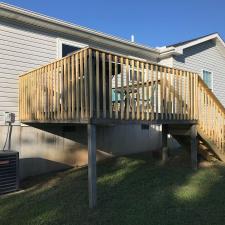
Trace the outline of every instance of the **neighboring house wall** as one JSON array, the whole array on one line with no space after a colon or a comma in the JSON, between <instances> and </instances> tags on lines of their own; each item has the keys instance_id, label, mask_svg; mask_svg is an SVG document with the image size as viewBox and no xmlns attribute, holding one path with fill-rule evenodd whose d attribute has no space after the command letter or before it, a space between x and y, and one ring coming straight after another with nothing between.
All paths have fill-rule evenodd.
<instances>
[{"instance_id":1,"label":"neighboring house wall","mask_svg":"<svg viewBox=\"0 0 225 225\"><path fill-rule=\"evenodd\" d=\"M202 69L207 70L213 73L213 91L218 98L225 107L225 58L220 52L220 51L214 41L210 40L210 41L205 42L186 49L184 49L183 55L178 56L174 56L173 61L173 65L174 67L182 69L196 72L202 75Z\"/></svg>"},{"instance_id":2,"label":"neighboring house wall","mask_svg":"<svg viewBox=\"0 0 225 225\"><path fill-rule=\"evenodd\" d=\"M7 127L4 123L4 112L7 111L16 113L16 122L13 127L12 134L12 149L16 150L20 152L20 168L21 178L64 168L69 165L72 166L83 165L87 163L87 150L86 139L87 139L85 127L73 128L69 131L63 127L57 128L41 127L37 128L21 125L18 120L18 75L54 60L57 53L57 38L62 38L90 45L91 46L102 48L123 54L130 55L137 57L144 57L143 55L133 52L125 51L121 50L115 46L104 46L96 41L88 40L84 41L77 37L68 37L61 34L48 33L43 31L32 29L23 25L14 25L6 21L1 20L0 25L0 151L4 144L7 131ZM141 125L134 125L130 126L122 125L113 127L99 128L97 132L98 144L98 149L108 153L116 154L124 154L152 150L158 149L161 144L161 132L159 126L153 126L146 130L141 129ZM106 157L106 153L98 152L99 158Z\"/></svg>"}]
</instances>

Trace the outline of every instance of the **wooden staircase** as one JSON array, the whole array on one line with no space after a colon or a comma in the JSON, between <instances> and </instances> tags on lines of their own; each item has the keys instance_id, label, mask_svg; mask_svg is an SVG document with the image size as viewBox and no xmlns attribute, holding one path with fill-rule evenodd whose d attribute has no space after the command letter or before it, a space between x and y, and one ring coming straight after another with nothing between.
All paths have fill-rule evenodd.
<instances>
[{"instance_id":1,"label":"wooden staircase","mask_svg":"<svg viewBox=\"0 0 225 225\"><path fill-rule=\"evenodd\" d=\"M225 162L225 108L220 102L214 94L207 86L203 81L199 75L198 77L197 92L197 114L198 124L197 128L198 146L198 151L204 158L208 160L212 160L219 159ZM189 129L174 127L174 125L171 129L171 133L173 136L180 144L189 149L190 141L189 139L185 138L185 136L189 135Z\"/></svg>"},{"instance_id":2,"label":"wooden staircase","mask_svg":"<svg viewBox=\"0 0 225 225\"><path fill-rule=\"evenodd\" d=\"M198 129L197 127L198 136L199 142L200 140L199 152L209 152L209 158L211 153L215 154L219 159L225 162L225 108L220 102L214 94L207 86L199 76L198 79Z\"/></svg>"}]
</instances>

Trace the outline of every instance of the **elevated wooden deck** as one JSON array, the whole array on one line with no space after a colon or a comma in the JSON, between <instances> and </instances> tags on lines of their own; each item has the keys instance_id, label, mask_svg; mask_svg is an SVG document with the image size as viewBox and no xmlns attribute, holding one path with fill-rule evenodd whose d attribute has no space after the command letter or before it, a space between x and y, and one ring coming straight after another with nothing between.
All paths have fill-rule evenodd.
<instances>
[{"instance_id":1,"label":"elevated wooden deck","mask_svg":"<svg viewBox=\"0 0 225 225\"><path fill-rule=\"evenodd\" d=\"M225 109L212 92L205 84L197 73L158 65L150 62L91 48L85 48L66 57L34 70L20 76L19 83L19 110L21 122L35 126L39 123L46 124L68 124L72 125L77 123L88 124L89 178L89 199L90 207L94 207L96 203L96 163L95 159L96 143L96 124L129 124L133 123L146 124L162 124L162 157L165 161L167 154L167 134L171 133L175 137L179 135L189 135L191 149L192 167L197 168L197 136L204 140L221 159L225 161Z\"/></svg>"},{"instance_id":2,"label":"elevated wooden deck","mask_svg":"<svg viewBox=\"0 0 225 225\"><path fill-rule=\"evenodd\" d=\"M20 77L20 118L22 122L69 122L75 122L88 123L91 119L98 120L116 120L120 121L124 120L133 121L167 121L198 120L197 106L197 86L198 78L197 74L152 64L148 62L137 60L123 56L116 55L98 50L97 49L84 49L62 59L25 74Z\"/></svg>"}]
</instances>

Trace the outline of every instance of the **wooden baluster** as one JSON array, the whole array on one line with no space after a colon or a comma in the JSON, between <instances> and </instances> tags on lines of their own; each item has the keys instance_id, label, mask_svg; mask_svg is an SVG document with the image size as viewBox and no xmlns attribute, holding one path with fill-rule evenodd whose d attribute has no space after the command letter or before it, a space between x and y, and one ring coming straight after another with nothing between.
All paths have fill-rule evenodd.
<instances>
[{"instance_id":1,"label":"wooden baluster","mask_svg":"<svg viewBox=\"0 0 225 225\"><path fill-rule=\"evenodd\" d=\"M127 120L130 119L130 95L129 91L130 93L129 86L129 76L130 72L129 67L129 61L130 60L126 59L126 118Z\"/></svg>"},{"instance_id":2,"label":"wooden baluster","mask_svg":"<svg viewBox=\"0 0 225 225\"><path fill-rule=\"evenodd\" d=\"M89 86L90 90L89 94L90 106L90 118L93 118L94 104L94 100L93 85L94 85L93 78L93 71L92 56L92 49L89 49L88 55L89 55L88 61L89 77L88 76L89 80Z\"/></svg>"},{"instance_id":3,"label":"wooden baluster","mask_svg":"<svg viewBox=\"0 0 225 225\"><path fill-rule=\"evenodd\" d=\"M193 73L190 73L190 108L191 114L190 115L190 119L193 120L193 107L194 109L193 104L193 90L194 92L193 87Z\"/></svg>"},{"instance_id":4,"label":"wooden baluster","mask_svg":"<svg viewBox=\"0 0 225 225\"><path fill-rule=\"evenodd\" d=\"M168 118L168 106L167 108L168 104L168 92L167 94L168 86L168 76L167 69L168 68L164 67L164 72L163 70L164 78L164 86L163 90L164 92L163 101L163 105L164 117L166 121Z\"/></svg>"},{"instance_id":5,"label":"wooden baluster","mask_svg":"<svg viewBox=\"0 0 225 225\"><path fill-rule=\"evenodd\" d=\"M54 73L53 75L54 71L54 63L51 64L50 80L51 95L50 96L51 102L50 106L51 104L50 112L50 116L52 121L54 118Z\"/></svg>"},{"instance_id":6,"label":"wooden baluster","mask_svg":"<svg viewBox=\"0 0 225 225\"><path fill-rule=\"evenodd\" d=\"M112 56L110 53L108 57L109 59L109 114L111 120L112 117Z\"/></svg>"},{"instance_id":7,"label":"wooden baluster","mask_svg":"<svg viewBox=\"0 0 225 225\"><path fill-rule=\"evenodd\" d=\"M172 77L171 70L172 69L168 68L168 101L167 106L168 104L167 108L168 106L168 115L170 121L172 118L172 83L171 85L172 79L171 79Z\"/></svg>"},{"instance_id":8,"label":"wooden baluster","mask_svg":"<svg viewBox=\"0 0 225 225\"><path fill-rule=\"evenodd\" d=\"M137 80L137 102L136 109L137 107L136 113L136 117L138 121L140 118L140 85L139 87L140 80L140 76L139 65L139 61L137 61L136 64Z\"/></svg>"},{"instance_id":9,"label":"wooden baluster","mask_svg":"<svg viewBox=\"0 0 225 225\"><path fill-rule=\"evenodd\" d=\"M149 65L150 64L146 63L146 80L145 78L146 82L146 105L147 109L146 118L148 121L150 118L150 87L149 72Z\"/></svg>"},{"instance_id":10,"label":"wooden baluster","mask_svg":"<svg viewBox=\"0 0 225 225\"><path fill-rule=\"evenodd\" d=\"M155 105L156 103L156 118L154 119L158 120L158 116L159 106L158 94L159 96L158 89L158 67L156 64L155 69L155 81L156 89L155 87L156 100Z\"/></svg>"},{"instance_id":11,"label":"wooden baluster","mask_svg":"<svg viewBox=\"0 0 225 225\"><path fill-rule=\"evenodd\" d=\"M79 91L80 93L79 82L80 84L79 79L79 56L77 52L75 56L76 60L76 119L79 120L80 116L80 95Z\"/></svg>"},{"instance_id":12,"label":"wooden baluster","mask_svg":"<svg viewBox=\"0 0 225 225\"><path fill-rule=\"evenodd\" d=\"M50 65L47 65L46 68L46 119L49 120L50 118L50 93L51 95L50 88Z\"/></svg>"},{"instance_id":13,"label":"wooden baluster","mask_svg":"<svg viewBox=\"0 0 225 225\"><path fill-rule=\"evenodd\" d=\"M75 99L75 79L76 81L75 72L75 56L73 53L71 60L71 74L72 78L71 76L72 80L72 96L71 100L72 100L71 104L72 110L72 119L75 119L75 105L76 107L75 102L76 104Z\"/></svg>"},{"instance_id":14,"label":"wooden baluster","mask_svg":"<svg viewBox=\"0 0 225 225\"><path fill-rule=\"evenodd\" d=\"M155 103L154 88L155 77L154 74L154 65L151 65L151 120L154 120L155 118L155 111L154 113L155 109Z\"/></svg>"},{"instance_id":15,"label":"wooden baluster","mask_svg":"<svg viewBox=\"0 0 225 225\"><path fill-rule=\"evenodd\" d=\"M177 74L177 87L176 85L177 89L177 106L176 104L177 108L176 110L177 112L177 118L179 121L180 117L180 70L176 70Z\"/></svg>"},{"instance_id":16,"label":"wooden baluster","mask_svg":"<svg viewBox=\"0 0 225 225\"><path fill-rule=\"evenodd\" d=\"M64 58L64 120L67 120L68 118L68 110L69 112L68 107L68 69L67 62L67 58Z\"/></svg>"},{"instance_id":17,"label":"wooden baluster","mask_svg":"<svg viewBox=\"0 0 225 225\"><path fill-rule=\"evenodd\" d=\"M21 90L22 86L21 81L21 77L19 77L19 120L21 120Z\"/></svg>"},{"instance_id":18,"label":"wooden baluster","mask_svg":"<svg viewBox=\"0 0 225 225\"><path fill-rule=\"evenodd\" d=\"M56 120L57 118L56 112L57 98L57 75L56 70L57 64L58 63L54 62L53 67L53 79L54 83L53 96L54 103L53 104L53 119Z\"/></svg>"},{"instance_id":19,"label":"wooden baluster","mask_svg":"<svg viewBox=\"0 0 225 225\"><path fill-rule=\"evenodd\" d=\"M181 105L180 103L181 109L181 120L184 120L184 112L185 98L184 91L185 93L185 88L184 84L185 80L184 77L185 79L185 72L183 71L181 71L181 80L180 84L181 98Z\"/></svg>"},{"instance_id":20,"label":"wooden baluster","mask_svg":"<svg viewBox=\"0 0 225 225\"><path fill-rule=\"evenodd\" d=\"M85 118L88 118L89 116L89 97L88 99L89 93L88 79L87 68L87 49L85 49L84 52L84 79L85 85L84 83L85 87L84 86L85 90Z\"/></svg>"},{"instance_id":21,"label":"wooden baluster","mask_svg":"<svg viewBox=\"0 0 225 225\"><path fill-rule=\"evenodd\" d=\"M142 73L141 71L142 76L141 80L142 88L142 115L141 119L144 120L145 118L145 106L144 108L145 104L145 98L146 100L145 95L145 79L146 81L145 77L145 73L146 75L147 74L147 70L146 68L146 73L145 72L144 64L142 61L141 65L141 69Z\"/></svg>"},{"instance_id":22,"label":"wooden baluster","mask_svg":"<svg viewBox=\"0 0 225 225\"><path fill-rule=\"evenodd\" d=\"M176 101L175 103L176 97L176 88L175 84L176 80L175 81L176 72L174 68L172 70L172 78L171 76L172 80L172 90L173 88L172 93L172 110L173 120L176 119L176 109L175 111L176 107L176 103L175 105Z\"/></svg>"},{"instance_id":23,"label":"wooden baluster","mask_svg":"<svg viewBox=\"0 0 225 225\"><path fill-rule=\"evenodd\" d=\"M173 95L174 99L174 103L173 101L174 108L173 106L174 115L173 119L177 119L177 103L178 105L177 100L177 70L175 69L173 69L174 73L173 80L174 78L173 82L174 80L174 97Z\"/></svg>"},{"instance_id":24,"label":"wooden baluster","mask_svg":"<svg viewBox=\"0 0 225 225\"><path fill-rule=\"evenodd\" d=\"M61 112L60 106L61 92L60 88L61 86L61 69L60 64L61 64L59 60L57 63L57 79L58 77L57 82L57 120L60 120Z\"/></svg>"},{"instance_id":25,"label":"wooden baluster","mask_svg":"<svg viewBox=\"0 0 225 225\"><path fill-rule=\"evenodd\" d=\"M61 65L61 80L60 78L61 82L61 92L60 90L61 94L61 120L64 120L64 101L65 97L64 82L64 75L65 77L64 70L64 61L63 59L60 61Z\"/></svg>"},{"instance_id":26,"label":"wooden baluster","mask_svg":"<svg viewBox=\"0 0 225 225\"><path fill-rule=\"evenodd\" d=\"M186 81L187 76L187 72L183 72L184 86L184 101L183 108L184 106L183 110L184 108L183 113L183 119L186 120L187 118L187 111L186 113L187 109L187 82L186 84L187 79Z\"/></svg>"},{"instance_id":27,"label":"wooden baluster","mask_svg":"<svg viewBox=\"0 0 225 225\"><path fill-rule=\"evenodd\" d=\"M179 119L182 120L183 118L183 71L180 70L179 74L180 74L179 78L180 77L179 81L180 79L179 84L180 84L179 89L180 90L179 97Z\"/></svg>"},{"instance_id":28,"label":"wooden baluster","mask_svg":"<svg viewBox=\"0 0 225 225\"><path fill-rule=\"evenodd\" d=\"M43 80L44 82L44 103L45 101L44 110L44 120L47 121L48 117L48 69L46 65L44 68Z\"/></svg>"},{"instance_id":29,"label":"wooden baluster","mask_svg":"<svg viewBox=\"0 0 225 225\"><path fill-rule=\"evenodd\" d=\"M83 74L83 54L82 50L79 54L80 62L79 67L80 65L80 74L79 78L80 84L80 102L81 110L80 115L82 120L84 117L84 88L83 81L84 81L83 77L84 79Z\"/></svg>"},{"instance_id":30,"label":"wooden baluster","mask_svg":"<svg viewBox=\"0 0 225 225\"><path fill-rule=\"evenodd\" d=\"M106 118L106 79L105 64L105 53L102 53L102 82L103 98L103 118Z\"/></svg>"},{"instance_id":31,"label":"wooden baluster","mask_svg":"<svg viewBox=\"0 0 225 225\"><path fill-rule=\"evenodd\" d=\"M68 89L67 96L67 100L68 106L67 104L68 113L68 117L67 119L71 120L72 118L72 90L71 85L72 87L71 76L71 61L72 57L70 55L67 59L67 83Z\"/></svg>"},{"instance_id":32,"label":"wooden baluster","mask_svg":"<svg viewBox=\"0 0 225 225\"><path fill-rule=\"evenodd\" d=\"M125 119L124 118L124 74L123 67L124 69L123 65L124 61L123 57L120 57L120 61L121 73L121 87L120 98L121 110L120 108L121 112L121 120Z\"/></svg>"},{"instance_id":33,"label":"wooden baluster","mask_svg":"<svg viewBox=\"0 0 225 225\"><path fill-rule=\"evenodd\" d=\"M132 118L134 121L135 117L135 106L134 91L134 60L131 61L132 69Z\"/></svg>"},{"instance_id":34,"label":"wooden baluster","mask_svg":"<svg viewBox=\"0 0 225 225\"><path fill-rule=\"evenodd\" d=\"M117 56L114 56L115 66L115 119L118 119L118 76L117 61L118 60Z\"/></svg>"},{"instance_id":35,"label":"wooden baluster","mask_svg":"<svg viewBox=\"0 0 225 225\"><path fill-rule=\"evenodd\" d=\"M163 104L164 99L163 101L164 93L164 76L162 67L161 65L159 69L160 71L159 77L160 83L159 82L160 88L160 94L159 92L160 96L160 100L159 102L160 106L159 110L160 108L160 112L161 116L160 119L163 120L164 118L164 111L163 107L164 103Z\"/></svg>"},{"instance_id":36,"label":"wooden baluster","mask_svg":"<svg viewBox=\"0 0 225 225\"><path fill-rule=\"evenodd\" d=\"M99 82L100 82L99 78L100 80L99 75L99 53L100 52L96 51L96 104L97 118L100 118L100 89L99 89L100 87Z\"/></svg>"},{"instance_id":37,"label":"wooden baluster","mask_svg":"<svg viewBox=\"0 0 225 225\"><path fill-rule=\"evenodd\" d=\"M36 90L37 92L36 87L36 71L33 71L33 101L34 99L33 104L33 116L32 120L35 120L36 118L36 112L37 114L36 107L36 92L37 94Z\"/></svg>"}]
</instances>

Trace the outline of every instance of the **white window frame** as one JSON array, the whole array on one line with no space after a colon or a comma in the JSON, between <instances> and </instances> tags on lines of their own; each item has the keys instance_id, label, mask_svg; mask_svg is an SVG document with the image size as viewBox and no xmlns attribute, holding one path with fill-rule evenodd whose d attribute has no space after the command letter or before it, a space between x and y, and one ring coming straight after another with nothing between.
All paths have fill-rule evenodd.
<instances>
[{"instance_id":1,"label":"white window frame","mask_svg":"<svg viewBox=\"0 0 225 225\"><path fill-rule=\"evenodd\" d=\"M82 48L88 47L88 45L82 43L69 40L58 38L56 39L57 45L57 59L63 58L62 57L62 46L63 44L75 47Z\"/></svg>"},{"instance_id":2,"label":"white window frame","mask_svg":"<svg viewBox=\"0 0 225 225\"><path fill-rule=\"evenodd\" d=\"M214 81L213 83L214 79L214 76L212 71L207 69L203 69L202 68L201 77L204 82L203 77L203 71L207 71L207 72L211 73L212 81L212 86L211 90L213 91L214 87Z\"/></svg>"}]
</instances>

